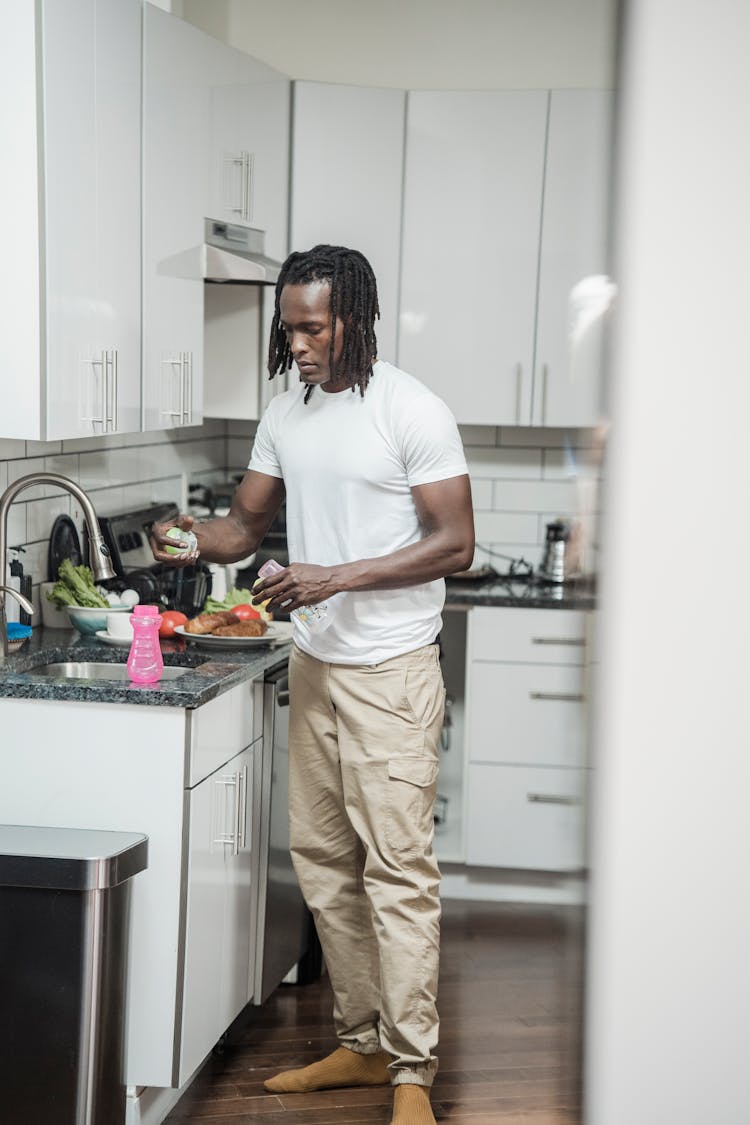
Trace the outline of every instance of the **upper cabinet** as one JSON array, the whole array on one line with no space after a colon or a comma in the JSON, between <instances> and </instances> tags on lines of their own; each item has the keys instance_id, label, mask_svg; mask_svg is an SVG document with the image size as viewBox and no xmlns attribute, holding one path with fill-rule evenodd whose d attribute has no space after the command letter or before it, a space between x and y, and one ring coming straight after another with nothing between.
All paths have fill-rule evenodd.
<instances>
[{"instance_id":1,"label":"upper cabinet","mask_svg":"<svg viewBox=\"0 0 750 1125\"><path fill-rule=\"evenodd\" d=\"M306 250L319 243L342 245L361 251L370 262L377 278L381 318L376 324L379 356L393 362L396 357L403 165L405 92L401 90L295 81L293 108L290 237L290 250Z\"/></svg>"},{"instance_id":2,"label":"upper cabinet","mask_svg":"<svg viewBox=\"0 0 750 1125\"><path fill-rule=\"evenodd\" d=\"M488 91L480 92L413 92L408 102L398 363L437 390L462 423L521 425L584 425L595 421L597 379L575 381L570 358L570 291L584 276L605 273L610 94L589 91Z\"/></svg>"},{"instance_id":3,"label":"upper cabinet","mask_svg":"<svg viewBox=\"0 0 750 1125\"><path fill-rule=\"evenodd\" d=\"M460 423L528 423L531 413L539 227L543 189L547 91L459 92L409 92L408 104L398 365L428 384L447 403Z\"/></svg>"},{"instance_id":4,"label":"upper cabinet","mask_svg":"<svg viewBox=\"0 0 750 1125\"><path fill-rule=\"evenodd\" d=\"M233 48L211 41L211 54L214 77L211 82L210 198L208 216L234 224L255 226L265 231L265 253L278 260L286 258L289 211L289 130L291 83L286 76ZM234 419L259 419L270 394L284 385L279 377L270 386L263 376L268 333L274 305L274 287L231 283L207 284L204 290L204 416Z\"/></svg>"},{"instance_id":5,"label":"upper cabinet","mask_svg":"<svg viewBox=\"0 0 750 1125\"><path fill-rule=\"evenodd\" d=\"M141 10L139 0L9 0L3 5L0 41L0 95L3 150L8 171L0 184L0 200L7 219L7 268L0 283L0 390L3 402L2 436L43 440L138 430L140 423L140 198Z\"/></svg>"},{"instance_id":6,"label":"upper cabinet","mask_svg":"<svg viewBox=\"0 0 750 1125\"><path fill-rule=\"evenodd\" d=\"M149 430L197 424L202 420L203 382L203 282L199 248L203 241L205 217L210 199L210 133L211 111L207 45L215 42L197 29L147 2L144 6L143 65L143 428Z\"/></svg>"},{"instance_id":7,"label":"upper cabinet","mask_svg":"<svg viewBox=\"0 0 750 1125\"><path fill-rule=\"evenodd\" d=\"M595 335L589 330L583 340L582 327L585 322L585 295L570 300L572 291L584 279L608 274L608 248L609 182L613 97L610 91L580 90L556 90L551 92L540 247L534 391L532 421L534 425L563 427L593 424L599 415L601 353L590 354Z\"/></svg>"}]
</instances>

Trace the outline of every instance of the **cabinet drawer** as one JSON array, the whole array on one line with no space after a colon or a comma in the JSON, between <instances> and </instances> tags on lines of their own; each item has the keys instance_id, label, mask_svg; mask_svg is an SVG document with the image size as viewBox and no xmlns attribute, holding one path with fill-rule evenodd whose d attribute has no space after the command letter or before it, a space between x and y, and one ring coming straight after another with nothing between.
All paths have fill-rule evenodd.
<instances>
[{"instance_id":1,"label":"cabinet drawer","mask_svg":"<svg viewBox=\"0 0 750 1125\"><path fill-rule=\"evenodd\" d=\"M253 725L254 709L254 683L249 681L235 687L188 714L189 764L187 787L191 788L254 741Z\"/></svg>"},{"instance_id":2,"label":"cabinet drawer","mask_svg":"<svg viewBox=\"0 0 750 1125\"><path fill-rule=\"evenodd\" d=\"M469 626L470 635L469 654L471 660L494 660L575 665L584 664L584 640L585 614L581 611L493 607L476 607L471 610Z\"/></svg>"},{"instance_id":3,"label":"cabinet drawer","mask_svg":"<svg viewBox=\"0 0 750 1125\"><path fill-rule=\"evenodd\" d=\"M583 668L568 666L486 663L473 662L470 668L470 701L468 719L469 761L474 762L576 767L585 763L585 709L582 705Z\"/></svg>"},{"instance_id":4,"label":"cabinet drawer","mask_svg":"<svg viewBox=\"0 0 750 1125\"><path fill-rule=\"evenodd\" d=\"M583 802L587 771L520 767L499 765L470 765L469 770L467 849L467 863L473 865L556 871L574 871L582 868L584 855Z\"/></svg>"}]
</instances>

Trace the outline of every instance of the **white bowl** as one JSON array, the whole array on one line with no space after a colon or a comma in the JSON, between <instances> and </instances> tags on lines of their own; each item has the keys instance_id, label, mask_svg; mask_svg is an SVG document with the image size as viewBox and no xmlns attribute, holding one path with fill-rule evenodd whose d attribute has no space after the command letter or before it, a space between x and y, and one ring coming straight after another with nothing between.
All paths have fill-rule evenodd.
<instances>
[{"instance_id":1,"label":"white bowl","mask_svg":"<svg viewBox=\"0 0 750 1125\"><path fill-rule=\"evenodd\" d=\"M110 606L105 608L91 607L68 606L66 607L71 624L82 634L91 635L107 629L107 616L111 613L131 613L131 607L125 606L114 607Z\"/></svg>"}]
</instances>

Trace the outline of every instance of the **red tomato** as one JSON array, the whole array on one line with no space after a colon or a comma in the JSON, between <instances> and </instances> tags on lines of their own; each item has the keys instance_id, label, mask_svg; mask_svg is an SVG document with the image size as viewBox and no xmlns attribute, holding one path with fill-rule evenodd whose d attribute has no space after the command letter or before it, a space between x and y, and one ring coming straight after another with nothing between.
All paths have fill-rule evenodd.
<instances>
[{"instance_id":1,"label":"red tomato","mask_svg":"<svg viewBox=\"0 0 750 1125\"><path fill-rule=\"evenodd\" d=\"M242 604L232 607L230 612L236 616L241 621L252 619L261 619L261 614L258 609L249 604Z\"/></svg>"},{"instance_id":2,"label":"red tomato","mask_svg":"<svg viewBox=\"0 0 750 1125\"><path fill-rule=\"evenodd\" d=\"M160 616L159 636L164 637L173 637L175 626L185 625L188 619L184 614L178 611L165 611Z\"/></svg>"}]
</instances>

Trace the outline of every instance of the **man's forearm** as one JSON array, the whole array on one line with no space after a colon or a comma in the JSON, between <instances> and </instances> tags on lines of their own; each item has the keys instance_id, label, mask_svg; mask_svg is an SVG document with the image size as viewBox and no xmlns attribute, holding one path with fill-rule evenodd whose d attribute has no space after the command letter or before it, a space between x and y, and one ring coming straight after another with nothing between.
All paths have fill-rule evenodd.
<instances>
[{"instance_id":1,"label":"man's forearm","mask_svg":"<svg viewBox=\"0 0 750 1125\"><path fill-rule=\"evenodd\" d=\"M258 545L248 527L230 514L226 516L194 521L193 530L197 538L201 558L206 562L229 563L241 560L254 552Z\"/></svg>"},{"instance_id":2,"label":"man's forearm","mask_svg":"<svg viewBox=\"0 0 750 1125\"><path fill-rule=\"evenodd\" d=\"M473 556L473 543L458 543L436 533L386 556L359 560L331 567L330 593L394 589L427 583L468 567Z\"/></svg>"}]
</instances>

